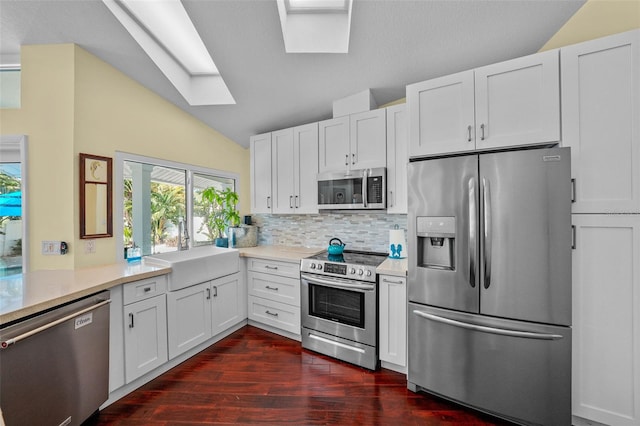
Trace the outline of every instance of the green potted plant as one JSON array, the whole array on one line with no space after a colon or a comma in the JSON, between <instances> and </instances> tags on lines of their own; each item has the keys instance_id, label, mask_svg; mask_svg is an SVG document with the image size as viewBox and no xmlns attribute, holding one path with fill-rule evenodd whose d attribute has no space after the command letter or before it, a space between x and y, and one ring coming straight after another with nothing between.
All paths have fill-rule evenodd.
<instances>
[{"instance_id":1,"label":"green potted plant","mask_svg":"<svg viewBox=\"0 0 640 426\"><path fill-rule=\"evenodd\" d=\"M225 233L228 227L235 227L240 225L240 215L236 208L239 198L237 193L230 188L226 188L222 190L212 187L208 187L201 192L202 201L205 206L205 219L199 230L200 232L206 225L209 235L215 238L215 245L219 247L228 247L228 239Z\"/></svg>"}]
</instances>

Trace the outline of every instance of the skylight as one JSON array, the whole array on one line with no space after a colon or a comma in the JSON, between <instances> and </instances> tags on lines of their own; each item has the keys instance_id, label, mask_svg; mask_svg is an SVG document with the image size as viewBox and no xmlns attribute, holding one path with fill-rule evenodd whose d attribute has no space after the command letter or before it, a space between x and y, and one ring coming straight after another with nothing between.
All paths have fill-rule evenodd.
<instances>
[{"instance_id":1,"label":"skylight","mask_svg":"<svg viewBox=\"0 0 640 426\"><path fill-rule=\"evenodd\" d=\"M352 0L277 0L277 4L286 52L291 53L348 53L351 20Z\"/></svg>"},{"instance_id":2,"label":"skylight","mask_svg":"<svg viewBox=\"0 0 640 426\"><path fill-rule=\"evenodd\" d=\"M182 4L179 0L158 0L152 1L130 0L102 0L105 4L176 88L190 105L210 105L235 104L235 101L219 73L217 68Z\"/></svg>"}]
</instances>

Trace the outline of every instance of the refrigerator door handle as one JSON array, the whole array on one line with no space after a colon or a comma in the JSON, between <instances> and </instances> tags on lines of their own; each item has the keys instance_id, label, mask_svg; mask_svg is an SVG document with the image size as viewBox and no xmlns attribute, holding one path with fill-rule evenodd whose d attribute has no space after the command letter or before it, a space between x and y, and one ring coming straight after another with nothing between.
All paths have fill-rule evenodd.
<instances>
[{"instance_id":1,"label":"refrigerator door handle","mask_svg":"<svg viewBox=\"0 0 640 426\"><path fill-rule=\"evenodd\" d=\"M476 288L476 256L477 244L476 240L477 234L477 227L476 218L477 214L476 205L477 201L476 192L476 181L474 177L471 177L468 183L468 204L469 232L468 249L469 271L469 283L472 288Z\"/></svg>"},{"instance_id":2,"label":"refrigerator door handle","mask_svg":"<svg viewBox=\"0 0 640 426\"><path fill-rule=\"evenodd\" d=\"M484 250L483 254L484 274L484 288L487 289L491 286L491 247L492 231L491 226L492 222L491 211L491 193L489 180L483 178L483 216L484 220L483 235L483 244Z\"/></svg>"},{"instance_id":3,"label":"refrigerator door handle","mask_svg":"<svg viewBox=\"0 0 640 426\"><path fill-rule=\"evenodd\" d=\"M543 340L559 340L563 338L563 336L558 334L553 334L530 332L491 327L467 323L427 313L417 310L413 310L414 314L420 317L445 324L471 330L476 331L513 337Z\"/></svg>"}]
</instances>

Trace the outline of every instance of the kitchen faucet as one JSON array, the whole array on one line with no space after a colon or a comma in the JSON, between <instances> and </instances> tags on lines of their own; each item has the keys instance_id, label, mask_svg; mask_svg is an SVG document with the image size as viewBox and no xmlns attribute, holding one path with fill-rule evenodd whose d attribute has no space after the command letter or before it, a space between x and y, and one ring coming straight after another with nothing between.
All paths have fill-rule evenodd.
<instances>
[{"instance_id":1,"label":"kitchen faucet","mask_svg":"<svg viewBox=\"0 0 640 426\"><path fill-rule=\"evenodd\" d=\"M189 250L189 235L187 226L183 218L180 217L178 227L178 242L177 246L179 251L184 250Z\"/></svg>"}]
</instances>

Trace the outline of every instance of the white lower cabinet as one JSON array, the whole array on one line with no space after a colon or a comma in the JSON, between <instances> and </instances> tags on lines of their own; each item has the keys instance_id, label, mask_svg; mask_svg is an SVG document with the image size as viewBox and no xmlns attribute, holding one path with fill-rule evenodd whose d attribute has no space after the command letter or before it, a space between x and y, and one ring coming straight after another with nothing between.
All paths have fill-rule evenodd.
<instances>
[{"instance_id":1,"label":"white lower cabinet","mask_svg":"<svg viewBox=\"0 0 640 426\"><path fill-rule=\"evenodd\" d=\"M235 274L167 293L169 358L172 359L241 321L245 319L245 306L242 282L242 273Z\"/></svg>"},{"instance_id":2,"label":"white lower cabinet","mask_svg":"<svg viewBox=\"0 0 640 426\"><path fill-rule=\"evenodd\" d=\"M167 309L165 292L167 287L166 275L125 284L123 288L124 300L124 326L125 382L129 383L163 364L168 361L167 340Z\"/></svg>"},{"instance_id":3,"label":"white lower cabinet","mask_svg":"<svg viewBox=\"0 0 640 426\"><path fill-rule=\"evenodd\" d=\"M402 277L387 275L379 275L379 356L383 366L406 374L407 360L407 305L406 278ZM387 366L386 362L392 364Z\"/></svg>"},{"instance_id":4,"label":"white lower cabinet","mask_svg":"<svg viewBox=\"0 0 640 426\"><path fill-rule=\"evenodd\" d=\"M594 421L608 425L627 426L640 425L640 215L576 214L571 218L575 229L575 249L573 253L573 327L572 410L575 425L588 425Z\"/></svg>"},{"instance_id":5,"label":"white lower cabinet","mask_svg":"<svg viewBox=\"0 0 640 426\"><path fill-rule=\"evenodd\" d=\"M300 291L299 262L292 262L276 261L253 258L247 258L247 267L248 309L248 319L268 326L274 331L283 330L288 337L295 336L300 336Z\"/></svg>"}]
</instances>

